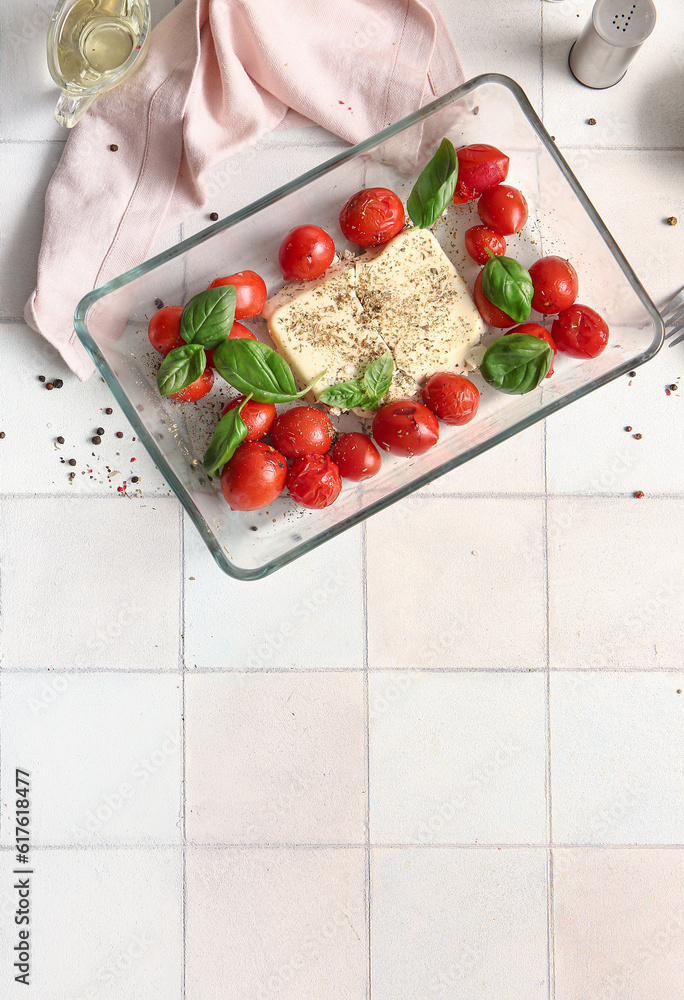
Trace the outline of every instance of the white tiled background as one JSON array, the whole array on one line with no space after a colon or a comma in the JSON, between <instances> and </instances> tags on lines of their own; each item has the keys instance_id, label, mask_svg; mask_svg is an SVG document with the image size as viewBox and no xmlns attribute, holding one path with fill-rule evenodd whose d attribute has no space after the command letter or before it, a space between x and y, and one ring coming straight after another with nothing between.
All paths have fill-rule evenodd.
<instances>
[{"instance_id":1,"label":"white tiled background","mask_svg":"<svg viewBox=\"0 0 684 1000\"><path fill-rule=\"evenodd\" d=\"M684 347L663 351L634 377L608 386L261 583L235 583L220 573L119 413L97 376L82 386L19 318L34 280L45 188L65 138L50 116L55 94L44 65L43 38L53 0L4 0L0 9L0 338L0 496L2 636L1 697L0 996L24 996L13 980L13 776L15 767L31 770L33 783L32 988L34 1000L233 1000L677 1000L684 981L684 766L682 762L684 689ZM440 0L468 76L493 69L518 79L656 302L684 284L684 22L679 0L659 0L659 24L620 85L603 93L584 89L567 73L567 51L591 11L591 0ZM326 159L340 142L317 129L275 133L220 173L233 204L245 202ZM115 488L135 468L141 495L121 496ZM64 378L64 389L46 394L38 375ZM77 480L70 486L62 459L79 456ZM99 424L107 429L101 447L85 447ZM228 207L217 182L208 209ZM157 19L173 0L152 0Z\"/></svg>"}]
</instances>

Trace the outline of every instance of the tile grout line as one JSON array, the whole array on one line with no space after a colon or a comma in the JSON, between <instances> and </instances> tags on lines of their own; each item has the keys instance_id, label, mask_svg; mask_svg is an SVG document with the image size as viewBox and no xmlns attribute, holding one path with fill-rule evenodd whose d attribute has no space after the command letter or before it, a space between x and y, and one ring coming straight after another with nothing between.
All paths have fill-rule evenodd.
<instances>
[{"instance_id":1,"label":"tile grout line","mask_svg":"<svg viewBox=\"0 0 684 1000\"><path fill-rule=\"evenodd\" d=\"M549 587L549 533L548 506L547 421L543 420L542 432L544 497L543 503L545 622L545 647L546 669L545 701L546 773L545 778L547 814L547 835L550 846L553 842L552 773L551 766L551 722L550 699L551 662L550 651L550 610ZM552 853L550 847L547 853L547 938L548 960L548 982L549 1000L555 1000L555 966L554 959L555 951L553 907Z\"/></svg>"},{"instance_id":2,"label":"tile grout line","mask_svg":"<svg viewBox=\"0 0 684 1000\"><path fill-rule=\"evenodd\" d=\"M418 666L408 667L389 666L375 668L372 673L376 676L383 673L404 673L427 674L432 673L455 674L538 674L547 672L546 667L450 667ZM160 675L171 676L174 671L161 668L138 668L86 667L82 668L66 667L3 667L1 673L38 676L42 673L83 675L100 674ZM363 673L364 667L305 667L301 668L277 667L228 667L185 670L185 675L286 673L296 675L305 674ZM554 667L548 672L552 675L591 673L598 676L655 674L665 676L682 674L682 667Z\"/></svg>"},{"instance_id":3,"label":"tile grout line","mask_svg":"<svg viewBox=\"0 0 684 1000\"><path fill-rule=\"evenodd\" d=\"M180 676L181 696L181 818L181 975L181 1000L186 997L186 956L187 952L186 939L187 921L186 840L186 737L185 714L185 569L184 542L184 526L183 509L179 506L178 516L179 534L179 563L180 575L179 598L179 637L178 664Z\"/></svg>"},{"instance_id":4,"label":"tile grout line","mask_svg":"<svg viewBox=\"0 0 684 1000\"><path fill-rule=\"evenodd\" d=\"M365 910L367 961L366 1000L371 1000L371 882L370 847L370 776L369 683L368 640L368 597L367 574L367 523L363 521L361 535L361 551L363 634L363 681L365 724L364 729L364 756L366 793L365 820L364 869L366 903Z\"/></svg>"},{"instance_id":5,"label":"tile grout line","mask_svg":"<svg viewBox=\"0 0 684 1000\"><path fill-rule=\"evenodd\" d=\"M592 843L578 842L572 843L481 843L377 843L373 844L373 850L409 850L432 851L438 850L477 851L543 851L547 854L551 851L644 851L677 851L684 856L684 843ZM314 843L278 842L212 843L189 841L185 844L195 849L221 851L225 850L242 851L267 850L363 850L366 846L365 842L347 843ZM140 843L132 842L95 844L81 843L55 844L31 844L31 850L56 851L68 850L89 851L178 851L183 842ZM0 845L0 855L17 850L10 844Z\"/></svg>"},{"instance_id":6,"label":"tile grout line","mask_svg":"<svg viewBox=\"0 0 684 1000\"><path fill-rule=\"evenodd\" d=\"M553 498L564 499L568 498L577 499L628 500L633 498L633 492L583 491L552 491L547 494L540 492L508 492L504 491L423 493L418 491L409 495L412 502L427 502L437 500L539 500L548 495ZM73 493L75 492L39 492L34 491L25 493L17 492L0 492L0 500L42 501L56 499L109 501L121 501L121 496L114 492ZM648 500L653 501L684 500L684 491L655 491L648 494ZM172 492L163 493L146 495L140 498L150 502L179 502ZM390 505L405 501L408 497L403 497ZM361 523L365 523L369 518L365 518Z\"/></svg>"}]
</instances>

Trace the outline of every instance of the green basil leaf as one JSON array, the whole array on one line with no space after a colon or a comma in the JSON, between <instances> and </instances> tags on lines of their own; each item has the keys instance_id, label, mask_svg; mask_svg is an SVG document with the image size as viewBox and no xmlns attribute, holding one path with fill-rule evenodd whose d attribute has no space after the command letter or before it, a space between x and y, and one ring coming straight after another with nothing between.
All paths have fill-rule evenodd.
<instances>
[{"instance_id":1,"label":"green basil leaf","mask_svg":"<svg viewBox=\"0 0 684 1000\"><path fill-rule=\"evenodd\" d=\"M203 461L203 466L208 475L213 475L232 458L238 446L247 437L248 429L241 415L242 408L247 401L245 399L241 405L230 410L221 418L209 443Z\"/></svg>"},{"instance_id":2,"label":"green basil leaf","mask_svg":"<svg viewBox=\"0 0 684 1000\"><path fill-rule=\"evenodd\" d=\"M295 400L307 394L323 373L319 374L308 386L298 392L292 372L288 364L277 352L261 342L244 339L233 339L222 342L214 353L213 362L216 369L227 382L245 395L250 395L258 402L282 403Z\"/></svg>"},{"instance_id":3,"label":"green basil leaf","mask_svg":"<svg viewBox=\"0 0 684 1000\"><path fill-rule=\"evenodd\" d=\"M517 323L523 323L529 318L531 311L531 304L534 291L530 274L519 262L510 257L500 256L491 256L484 268L481 277L481 285L483 293L490 302L509 316Z\"/></svg>"},{"instance_id":4,"label":"green basil leaf","mask_svg":"<svg viewBox=\"0 0 684 1000\"><path fill-rule=\"evenodd\" d=\"M187 343L196 343L208 350L215 348L227 338L234 321L236 297L236 288L232 284L203 291L191 298L183 309L180 328L181 336Z\"/></svg>"},{"instance_id":5,"label":"green basil leaf","mask_svg":"<svg viewBox=\"0 0 684 1000\"><path fill-rule=\"evenodd\" d=\"M319 397L319 401L324 403L329 406L341 409L351 409L355 407L360 407L365 403L366 398L361 380L356 379L352 379L345 382L339 383L324 390Z\"/></svg>"},{"instance_id":6,"label":"green basil leaf","mask_svg":"<svg viewBox=\"0 0 684 1000\"><path fill-rule=\"evenodd\" d=\"M373 361L364 374L362 384L364 392L368 400L377 403L385 396L390 387L394 371L394 361L391 351L387 352Z\"/></svg>"},{"instance_id":7,"label":"green basil leaf","mask_svg":"<svg viewBox=\"0 0 684 1000\"><path fill-rule=\"evenodd\" d=\"M480 373L487 383L503 392L513 394L524 394L536 388L542 381L550 369L553 359L553 351L547 343L539 338L524 334L509 334L501 337L489 346L480 365Z\"/></svg>"},{"instance_id":8,"label":"green basil leaf","mask_svg":"<svg viewBox=\"0 0 684 1000\"><path fill-rule=\"evenodd\" d=\"M446 209L453 198L458 176L458 160L456 151L451 141L445 138L432 158L423 170L412 190L407 202L407 210L413 224L419 228L426 228L432 225Z\"/></svg>"},{"instance_id":9,"label":"green basil leaf","mask_svg":"<svg viewBox=\"0 0 684 1000\"><path fill-rule=\"evenodd\" d=\"M158 371L156 379L160 394L166 396L179 392L197 380L205 370L206 364L206 353L200 344L191 343L173 350L167 354Z\"/></svg>"}]
</instances>

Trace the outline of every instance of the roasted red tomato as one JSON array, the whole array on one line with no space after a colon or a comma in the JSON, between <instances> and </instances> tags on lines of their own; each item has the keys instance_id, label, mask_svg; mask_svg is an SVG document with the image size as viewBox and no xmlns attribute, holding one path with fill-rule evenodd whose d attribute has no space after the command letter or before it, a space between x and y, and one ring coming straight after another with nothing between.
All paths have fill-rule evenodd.
<instances>
[{"instance_id":1,"label":"roasted red tomato","mask_svg":"<svg viewBox=\"0 0 684 1000\"><path fill-rule=\"evenodd\" d=\"M547 379L552 376L554 372L553 366L557 353L557 349L553 338L549 331L539 324L531 323L523 323L506 332L504 335L514 334L515 333L531 335L543 340L553 349L554 354L551 366L546 376Z\"/></svg>"},{"instance_id":2,"label":"roasted red tomato","mask_svg":"<svg viewBox=\"0 0 684 1000\"><path fill-rule=\"evenodd\" d=\"M244 440L249 441L259 440L268 434L276 417L276 409L274 404L257 402L250 399L241 410L241 416L248 429L248 433ZM245 397L241 395L229 403L222 412L222 416L242 403Z\"/></svg>"},{"instance_id":3,"label":"roasted red tomato","mask_svg":"<svg viewBox=\"0 0 684 1000\"><path fill-rule=\"evenodd\" d=\"M457 155L459 164L458 179L455 192L454 201L459 204L477 197L486 190L502 183L507 177L509 165L509 157L495 147L485 144L472 144L457 150Z\"/></svg>"},{"instance_id":4,"label":"roasted red tomato","mask_svg":"<svg viewBox=\"0 0 684 1000\"><path fill-rule=\"evenodd\" d=\"M403 229L405 216L402 202L393 191L383 188L369 188L357 192L343 207L339 215L340 226L344 235L351 243L365 247L383 244L399 233Z\"/></svg>"},{"instance_id":5,"label":"roasted red tomato","mask_svg":"<svg viewBox=\"0 0 684 1000\"><path fill-rule=\"evenodd\" d=\"M290 231L283 241L279 251L279 263L284 278L288 280L307 280L316 278L322 275L332 263L335 253L334 242L326 231L314 225L302 225Z\"/></svg>"},{"instance_id":6,"label":"roasted red tomato","mask_svg":"<svg viewBox=\"0 0 684 1000\"><path fill-rule=\"evenodd\" d=\"M477 263L484 265L489 261L490 257L487 250L496 255L506 255L506 243L504 237L483 225L478 225L468 229L465 234L465 246L468 253Z\"/></svg>"},{"instance_id":7,"label":"roasted red tomato","mask_svg":"<svg viewBox=\"0 0 684 1000\"><path fill-rule=\"evenodd\" d=\"M475 303L484 321L489 324L499 328L503 328L515 325L515 320L510 317L492 303L485 295L481 287L481 271L477 277L474 288L474 297Z\"/></svg>"},{"instance_id":8,"label":"roasted red tomato","mask_svg":"<svg viewBox=\"0 0 684 1000\"><path fill-rule=\"evenodd\" d=\"M447 372L433 374L427 381L422 391L422 399L426 406L443 422L452 425L460 425L465 424L472 420L477 412L480 398L478 389L470 380L458 374Z\"/></svg>"},{"instance_id":9,"label":"roasted red tomato","mask_svg":"<svg viewBox=\"0 0 684 1000\"><path fill-rule=\"evenodd\" d=\"M342 485L339 471L337 466L328 455L313 454L296 458L292 463L287 477L286 484L291 497L297 503L308 508L321 509L327 507L337 499Z\"/></svg>"},{"instance_id":10,"label":"roasted red tomato","mask_svg":"<svg viewBox=\"0 0 684 1000\"><path fill-rule=\"evenodd\" d=\"M328 451L334 439L334 429L329 417L322 411L310 406L299 406L284 412L275 420L270 433L271 439L275 447L289 459L308 455L322 455Z\"/></svg>"},{"instance_id":11,"label":"roasted red tomato","mask_svg":"<svg viewBox=\"0 0 684 1000\"><path fill-rule=\"evenodd\" d=\"M257 339L253 332L239 322L234 322L227 339L248 339L255 340ZM207 359L208 364L213 367L214 348L206 351Z\"/></svg>"},{"instance_id":12,"label":"roasted red tomato","mask_svg":"<svg viewBox=\"0 0 684 1000\"><path fill-rule=\"evenodd\" d=\"M379 409L373 420L373 435L380 448L393 454L408 457L424 453L436 443L439 437L439 425L436 417L425 405L412 399L405 399L386 404Z\"/></svg>"},{"instance_id":13,"label":"roasted red tomato","mask_svg":"<svg viewBox=\"0 0 684 1000\"><path fill-rule=\"evenodd\" d=\"M224 467L221 477L221 486L223 494L231 509L244 511L261 509L273 502L282 491L287 477L287 464L285 458L269 445L261 441L241 443L232 458Z\"/></svg>"},{"instance_id":14,"label":"roasted red tomato","mask_svg":"<svg viewBox=\"0 0 684 1000\"><path fill-rule=\"evenodd\" d=\"M148 336L151 344L158 352L165 356L173 349L184 346L185 342L180 335L180 321L183 310L183 306L165 306L156 312L150 320L148 327Z\"/></svg>"},{"instance_id":15,"label":"roasted red tomato","mask_svg":"<svg viewBox=\"0 0 684 1000\"><path fill-rule=\"evenodd\" d=\"M532 308L544 314L551 314L558 313L572 305L576 300L578 292L578 276L573 266L565 259L559 256L548 256L538 260L528 269L533 282L534 292L532 303Z\"/></svg>"},{"instance_id":16,"label":"roasted red tomato","mask_svg":"<svg viewBox=\"0 0 684 1000\"><path fill-rule=\"evenodd\" d=\"M165 397L178 402L196 401L202 398L208 394L213 386L214 378L214 369L207 365L203 373L197 380L178 392Z\"/></svg>"},{"instance_id":17,"label":"roasted red tomato","mask_svg":"<svg viewBox=\"0 0 684 1000\"><path fill-rule=\"evenodd\" d=\"M551 332L558 351L579 358L593 358L599 355L606 347L609 337L609 329L604 319L589 306L575 304L562 311L553 323Z\"/></svg>"},{"instance_id":18,"label":"roasted red tomato","mask_svg":"<svg viewBox=\"0 0 684 1000\"><path fill-rule=\"evenodd\" d=\"M342 477L357 482L368 479L377 474L381 466L381 456L377 449L368 436L359 432L344 433L333 446L332 457L337 466Z\"/></svg>"},{"instance_id":19,"label":"roasted red tomato","mask_svg":"<svg viewBox=\"0 0 684 1000\"><path fill-rule=\"evenodd\" d=\"M267 291L265 283L259 275L249 269L221 278L216 279L207 287L212 288L228 285L234 285L236 289L235 319L249 318L259 314L265 304L267 296Z\"/></svg>"},{"instance_id":20,"label":"roasted red tomato","mask_svg":"<svg viewBox=\"0 0 684 1000\"><path fill-rule=\"evenodd\" d=\"M501 184L485 191L479 198L477 209L479 217L487 227L502 235L509 235L517 233L522 229L528 219L528 209L526 201L522 193L517 189L508 185Z\"/></svg>"}]
</instances>

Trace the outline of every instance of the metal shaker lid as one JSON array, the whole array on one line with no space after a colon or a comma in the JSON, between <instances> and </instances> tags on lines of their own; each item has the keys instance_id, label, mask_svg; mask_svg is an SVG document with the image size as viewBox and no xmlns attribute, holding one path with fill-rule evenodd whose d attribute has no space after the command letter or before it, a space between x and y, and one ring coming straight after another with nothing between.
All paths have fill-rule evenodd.
<instances>
[{"instance_id":1,"label":"metal shaker lid","mask_svg":"<svg viewBox=\"0 0 684 1000\"><path fill-rule=\"evenodd\" d=\"M598 0L593 9L592 19L595 30L602 39L613 46L628 48L641 45L653 31L656 21L656 9L652 0L635 0L624 2L620 0Z\"/></svg>"},{"instance_id":2,"label":"metal shaker lid","mask_svg":"<svg viewBox=\"0 0 684 1000\"><path fill-rule=\"evenodd\" d=\"M586 23L569 54L569 67L578 81L589 87L600 89L611 87L622 79L629 64L642 44L654 29L656 21L656 11L653 0L597 0L594 6L591 19Z\"/></svg>"}]
</instances>

